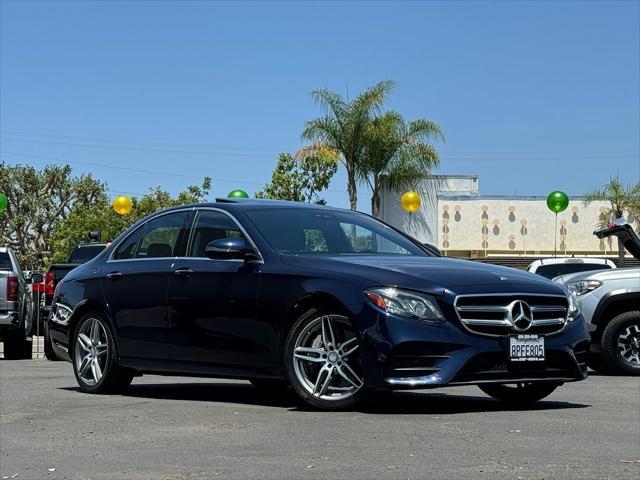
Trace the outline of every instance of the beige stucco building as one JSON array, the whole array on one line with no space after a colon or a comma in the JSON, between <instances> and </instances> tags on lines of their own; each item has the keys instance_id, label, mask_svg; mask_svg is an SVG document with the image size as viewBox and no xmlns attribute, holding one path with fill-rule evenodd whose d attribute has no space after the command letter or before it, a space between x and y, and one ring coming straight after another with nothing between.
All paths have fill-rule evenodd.
<instances>
[{"instance_id":1,"label":"beige stucco building","mask_svg":"<svg viewBox=\"0 0 640 480\"><path fill-rule=\"evenodd\" d=\"M381 207L381 219L407 232L421 241L434 244L449 256L484 256L492 254L554 254L554 242L559 254L602 255L618 253L616 239L599 240L592 234L598 225L602 212L606 207L606 202L596 202L586 206L581 198L571 198L569 207L556 218L546 205L546 196L525 197L515 196L480 196L477 176L450 176L436 175L425 179L417 190L422 199L421 209L410 215L402 210L400 203L401 192L385 191L382 196Z\"/></svg>"}]
</instances>

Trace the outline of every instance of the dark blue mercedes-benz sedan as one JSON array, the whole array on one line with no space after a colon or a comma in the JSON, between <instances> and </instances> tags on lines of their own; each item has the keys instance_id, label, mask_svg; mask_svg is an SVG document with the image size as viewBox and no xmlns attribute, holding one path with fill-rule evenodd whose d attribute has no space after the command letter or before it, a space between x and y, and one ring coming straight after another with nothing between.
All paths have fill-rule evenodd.
<instances>
[{"instance_id":1,"label":"dark blue mercedes-benz sedan","mask_svg":"<svg viewBox=\"0 0 640 480\"><path fill-rule=\"evenodd\" d=\"M322 410L351 408L370 391L475 384L495 399L511 402L529 402L543 399L562 383L585 379L589 336L574 298L559 285L533 274L464 260L436 257L431 249L369 215L322 206L258 200L220 200L215 203L179 207L158 212L134 224L95 259L71 271L57 287L48 326L48 342L57 356L72 362L80 390L92 393L121 392L140 374L194 375L246 379L267 391L290 386L306 402Z\"/></svg>"}]
</instances>

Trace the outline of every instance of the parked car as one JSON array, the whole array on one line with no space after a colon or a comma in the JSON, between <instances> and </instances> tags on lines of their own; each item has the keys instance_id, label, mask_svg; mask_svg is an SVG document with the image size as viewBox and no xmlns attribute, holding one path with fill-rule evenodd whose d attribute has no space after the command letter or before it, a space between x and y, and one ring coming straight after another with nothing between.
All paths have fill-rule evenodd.
<instances>
[{"instance_id":1,"label":"parked car","mask_svg":"<svg viewBox=\"0 0 640 480\"><path fill-rule=\"evenodd\" d=\"M9 248L0 246L0 341L4 342L4 359L12 359L31 358L32 352L32 342L30 338L33 320L33 303L29 284L30 280L25 278L14 252Z\"/></svg>"},{"instance_id":2,"label":"parked car","mask_svg":"<svg viewBox=\"0 0 640 480\"><path fill-rule=\"evenodd\" d=\"M493 398L510 402L532 402L546 397L563 383L585 379L589 336L574 299L564 287L539 276L507 268L434 256L424 245L374 218L361 213L314 205L258 200L233 201L221 200L212 204L178 207L153 214L132 226L97 257L69 273L58 285L49 322L53 349L58 356L71 362L81 391L93 393L117 392L126 389L136 374L197 375L247 379L266 390L289 385L307 403L319 409L340 409L354 406L370 391L476 384Z\"/></svg>"},{"instance_id":3,"label":"parked car","mask_svg":"<svg viewBox=\"0 0 640 480\"><path fill-rule=\"evenodd\" d=\"M554 280L564 284L576 295L592 338L591 351L588 364L597 371L608 373L639 376L640 372L640 268L621 268L614 270L584 272L560 276ZM602 238L614 235L634 257L640 259L640 240L629 224L613 224L608 227L594 232L597 237Z\"/></svg>"},{"instance_id":4,"label":"parked car","mask_svg":"<svg viewBox=\"0 0 640 480\"><path fill-rule=\"evenodd\" d=\"M527 267L527 271L541 275L547 278L552 279L561 275L587 271L616 269L616 264L611 260L602 258L584 257L555 257L536 260Z\"/></svg>"}]
</instances>

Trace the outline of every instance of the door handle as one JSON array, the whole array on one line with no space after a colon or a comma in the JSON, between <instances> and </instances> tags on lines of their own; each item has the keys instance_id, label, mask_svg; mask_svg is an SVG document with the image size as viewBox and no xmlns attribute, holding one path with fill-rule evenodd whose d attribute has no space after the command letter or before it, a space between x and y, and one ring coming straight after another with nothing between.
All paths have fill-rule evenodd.
<instances>
[{"instance_id":1,"label":"door handle","mask_svg":"<svg viewBox=\"0 0 640 480\"><path fill-rule=\"evenodd\" d=\"M107 273L106 278L111 281L116 281L120 279L123 275L121 272L112 272L108 274Z\"/></svg>"},{"instance_id":2,"label":"door handle","mask_svg":"<svg viewBox=\"0 0 640 480\"><path fill-rule=\"evenodd\" d=\"M194 273L192 269L188 267L178 269L174 270L174 274L181 277L188 277L192 274Z\"/></svg>"}]
</instances>

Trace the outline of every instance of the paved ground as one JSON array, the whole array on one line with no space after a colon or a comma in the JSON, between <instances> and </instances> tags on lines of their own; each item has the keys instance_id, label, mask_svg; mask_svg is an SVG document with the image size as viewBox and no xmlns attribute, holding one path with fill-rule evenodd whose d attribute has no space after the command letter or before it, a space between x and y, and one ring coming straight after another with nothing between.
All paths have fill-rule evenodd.
<instances>
[{"instance_id":1,"label":"paved ground","mask_svg":"<svg viewBox=\"0 0 640 480\"><path fill-rule=\"evenodd\" d=\"M640 478L640 378L593 377L579 384L565 385L546 401L523 411L506 409L471 386L429 392L395 394L389 402L364 411L333 413L304 411L292 396L270 401L246 382L198 380L147 376L135 380L127 396L93 396L77 392L70 364L40 360L4 361L0 361L0 478L33 479L152 479L175 480L219 478L272 478L321 479L392 478L533 479Z\"/></svg>"}]
</instances>

